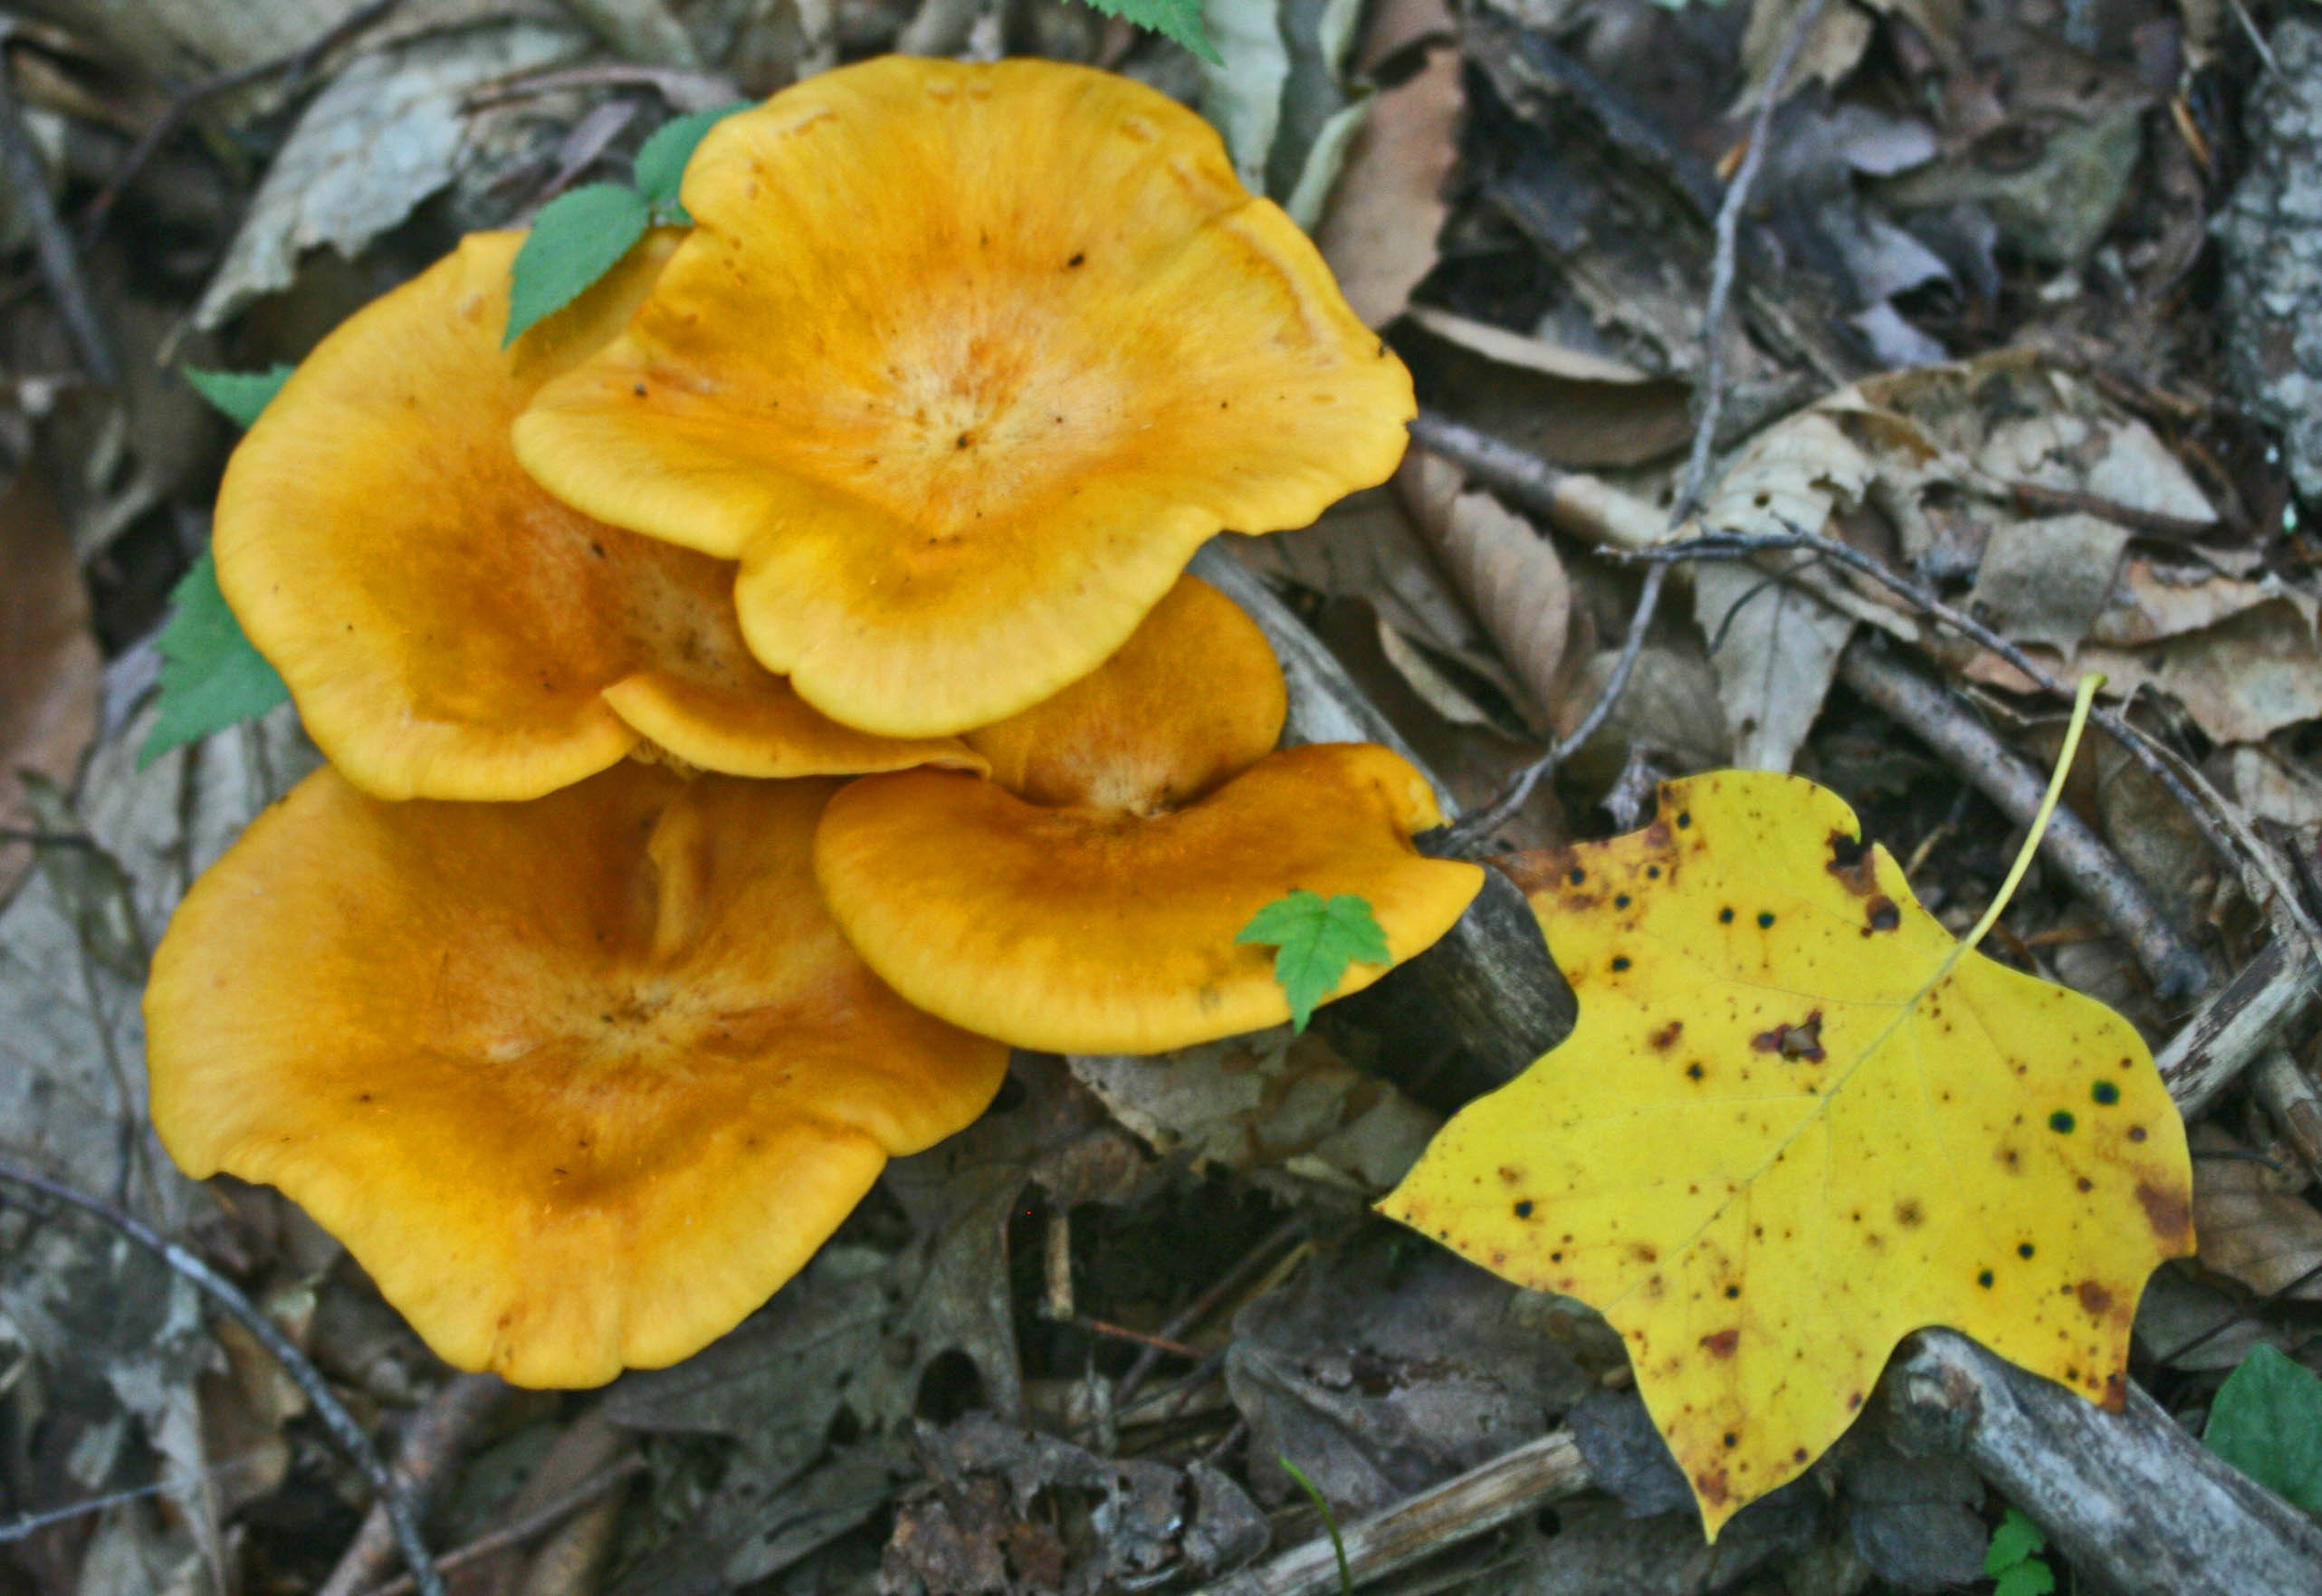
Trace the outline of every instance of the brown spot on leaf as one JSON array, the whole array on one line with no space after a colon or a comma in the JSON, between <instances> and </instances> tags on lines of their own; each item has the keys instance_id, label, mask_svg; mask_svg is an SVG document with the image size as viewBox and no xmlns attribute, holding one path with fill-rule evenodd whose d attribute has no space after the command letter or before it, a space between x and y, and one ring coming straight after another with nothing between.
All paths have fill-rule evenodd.
<instances>
[{"instance_id":1,"label":"brown spot on leaf","mask_svg":"<svg viewBox=\"0 0 2322 1596\"><path fill-rule=\"evenodd\" d=\"M1682 1033L1684 1027L1682 1020L1671 1020L1667 1026L1653 1033L1648 1039L1650 1046L1658 1050L1666 1050L1672 1046Z\"/></svg>"},{"instance_id":2,"label":"brown spot on leaf","mask_svg":"<svg viewBox=\"0 0 2322 1596\"><path fill-rule=\"evenodd\" d=\"M1827 844L1830 855L1824 868L1850 891L1859 895L1868 895L1875 890L1877 883L1871 849L1864 840L1835 830L1829 834Z\"/></svg>"},{"instance_id":3,"label":"brown spot on leaf","mask_svg":"<svg viewBox=\"0 0 2322 1596\"><path fill-rule=\"evenodd\" d=\"M1739 1333L1738 1329L1728 1329L1701 1337L1699 1344L1714 1357L1723 1359L1733 1356L1737 1346Z\"/></svg>"},{"instance_id":4,"label":"brown spot on leaf","mask_svg":"<svg viewBox=\"0 0 2322 1596\"><path fill-rule=\"evenodd\" d=\"M1821 1013L1815 1009L1801 1023L1778 1026L1752 1038L1753 1050L1775 1054L1786 1059L1803 1059L1810 1062L1821 1062L1827 1056L1820 1042Z\"/></svg>"},{"instance_id":5,"label":"brown spot on leaf","mask_svg":"<svg viewBox=\"0 0 2322 1596\"><path fill-rule=\"evenodd\" d=\"M2188 1200L2183 1193L2163 1190L2146 1182L2138 1182L2136 1197L2145 1212L2148 1222L2155 1236L2165 1247L2180 1251L2187 1249L2191 1236L2191 1217Z\"/></svg>"},{"instance_id":6,"label":"brown spot on leaf","mask_svg":"<svg viewBox=\"0 0 2322 1596\"><path fill-rule=\"evenodd\" d=\"M1919 1202L1915 1199L1906 1199L1897 1204L1894 1211L1897 1223L1904 1228L1916 1228L1924 1223L1924 1215Z\"/></svg>"},{"instance_id":7,"label":"brown spot on leaf","mask_svg":"<svg viewBox=\"0 0 2322 1596\"><path fill-rule=\"evenodd\" d=\"M2112 1293L2094 1279L2083 1279L2074 1290L2083 1309L2092 1316L2102 1316L2108 1313L2113 1304Z\"/></svg>"}]
</instances>

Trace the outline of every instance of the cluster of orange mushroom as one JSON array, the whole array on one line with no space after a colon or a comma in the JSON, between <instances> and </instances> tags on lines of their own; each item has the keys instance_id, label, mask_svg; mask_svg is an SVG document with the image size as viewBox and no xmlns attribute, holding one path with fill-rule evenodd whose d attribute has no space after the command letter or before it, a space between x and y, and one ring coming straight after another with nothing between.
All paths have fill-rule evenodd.
<instances>
[{"instance_id":1,"label":"cluster of orange mushroom","mask_svg":"<svg viewBox=\"0 0 2322 1596\"><path fill-rule=\"evenodd\" d=\"M1277 208L1244 192L1208 125L1151 90L1076 66L886 59L818 76L717 126L684 177L690 231L656 233L578 301L502 349L515 234L480 234L324 339L229 463L215 523L220 587L330 761L252 827L185 900L158 955L147 1001L154 1125L183 1168L276 1184L337 1235L443 1357L529 1385L580 1386L683 1357L731 1326L800 1267L897 1156L963 1128L997 1092L1008 1048L1150 1053L1283 1021L1266 951L1234 941L1257 909L1296 888L1366 897L1400 961L1448 931L1481 884L1476 866L1421 857L1409 838L1438 819L1426 780L1384 748L1331 744L1279 750L1285 684L1261 633L1184 567L1210 535L1295 527L1395 468L1412 407L1408 373L1346 308L1314 249Z\"/></svg>"}]
</instances>

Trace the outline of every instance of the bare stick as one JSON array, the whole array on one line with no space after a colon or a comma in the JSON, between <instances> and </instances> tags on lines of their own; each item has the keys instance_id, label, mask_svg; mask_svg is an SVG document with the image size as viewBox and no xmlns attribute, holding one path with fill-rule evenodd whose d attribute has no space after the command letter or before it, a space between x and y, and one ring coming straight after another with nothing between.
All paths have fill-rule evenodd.
<instances>
[{"instance_id":1,"label":"bare stick","mask_svg":"<svg viewBox=\"0 0 2322 1596\"><path fill-rule=\"evenodd\" d=\"M1669 518L1672 525L1679 525L1695 514L1709 474L1711 457L1725 397L1725 376L1722 330L1735 274L1741 217L1763 162L1774 111L1782 100L1788 78L1824 7L1825 0L1808 0L1797 14L1772 67L1753 120L1742 163L1725 189L1716 217L1711 282L1701 334L1703 377L1695 392L1699 402L1687 468Z\"/></svg>"},{"instance_id":2,"label":"bare stick","mask_svg":"<svg viewBox=\"0 0 2322 1596\"><path fill-rule=\"evenodd\" d=\"M1341 1536L1352 1584L1385 1575L1591 1486L1591 1475L1570 1430L1558 1429L1467 1473L1343 1528ZM1204 1588L1194 1596L1323 1596L1340 1588L1337 1551L1326 1534Z\"/></svg>"},{"instance_id":3,"label":"bare stick","mask_svg":"<svg viewBox=\"0 0 2322 1596\"><path fill-rule=\"evenodd\" d=\"M2115 712L2097 707L2090 719L2163 785L2193 821L2216 855L2237 871L2250 899L2267 912L2279 935L2295 943L2308 960L2322 960L2322 932L2302 908L2296 887L2260 838L2196 773L2181 773L2169 753L2150 736ZM1997 655L2045 692L2069 700L2073 691L2008 639L1870 557L1839 541L1793 528L1782 533L1713 532L1655 549L1616 552L1614 558L1657 561L1744 557L1758 551L1782 549L1810 550L1872 580L1940 623Z\"/></svg>"},{"instance_id":4,"label":"bare stick","mask_svg":"<svg viewBox=\"0 0 2322 1596\"><path fill-rule=\"evenodd\" d=\"M2287 944L2278 941L2260 949L2222 989L2210 997L2156 1056L2155 1063L2185 1119L2192 1120L2265 1050L2315 997L2317 971L2311 960L2293 959Z\"/></svg>"},{"instance_id":5,"label":"bare stick","mask_svg":"<svg viewBox=\"0 0 2322 1596\"><path fill-rule=\"evenodd\" d=\"M323 55L359 35L391 13L402 0L370 0L306 44L285 54L208 79L177 96L135 141L118 167L82 213L79 233L84 243L93 241L102 230L121 194L196 108L211 100L279 74L287 74L293 88Z\"/></svg>"},{"instance_id":6,"label":"bare stick","mask_svg":"<svg viewBox=\"0 0 2322 1596\"><path fill-rule=\"evenodd\" d=\"M441 1487L452 1464L475 1429L508 1395L509 1387L492 1374L465 1374L447 1381L414 1415L406 1427L394 1467L397 1477L416 1511L422 1513ZM380 1579L395 1545L393 1526L380 1505L376 1504L316 1596L350 1596Z\"/></svg>"},{"instance_id":7,"label":"bare stick","mask_svg":"<svg viewBox=\"0 0 2322 1596\"><path fill-rule=\"evenodd\" d=\"M1726 387L1723 333L1735 276L1742 215L1761 168L1781 91L1827 0L1807 0L1786 36L1754 116L1742 164L1726 187L1716 215L1711 279L1700 330L1702 375L1695 388L1696 419L1687 464L1667 521L1672 530L1694 516L1709 475ZM1455 827L1446 852L1464 857L1486 848L1492 835L1517 813L1542 779L1552 777L1600 729L1629 683L1665 586L1648 574L1620 655L1596 701L1572 733L1515 774L1486 805ZM1542 464L1533 476L1549 499L1570 505L1572 481Z\"/></svg>"},{"instance_id":8,"label":"bare stick","mask_svg":"<svg viewBox=\"0 0 2322 1596\"><path fill-rule=\"evenodd\" d=\"M33 239L39 272L86 375L101 387L115 387L121 378L110 336L83 273L74 244L49 195L47 174L26 126L4 53L0 54L0 170ZM0 19L0 46L5 44L16 27L12 20Z\"/></svg>"},{"instance_id":9,"label":"bare stick","mask_svg":"<svg viewBox=\"0 0 2322 1596\"><path fill-rule=\"evenodd\" d=\"M1948 690L1902 663L1874 636L1858 638L1840 656L1839 677L1862 698L1939 752L2019 826L2030 825L2040 808L2046 782L1992 731L1960 708ZM2128 946L2164 1000L2190 998L2208 983L2208 964L2193 948L2180 938L2143 884L2090 827L2069 808L2057 809L2042 839L2040 850Z\"/></svg>"},{"instance_id":10,"label":"bare stick","mask_svg":"<svg viewBox=\"0 0 2322 1596\"><path fill-rule=\"evenodd\" d=\"M332 1437L368 1481L393 1524L396 1539L412 1572L417 1596L444 1596L410 1503L363 1429L333 1395L322 1375L287 1336L235 1286L192 1252L161 1236L133 1215L62 1182L5 1161L0 1161L0 1180L15 1184L90 1214L156 1257L206 1295L263 1345L299 1386Z\"/></svg>"},{"instance_id":11,"label":"bare stick","mask_svg":"<svg viewBox=\"0 0 2322 1596\"><path fill-rule=\"evenodd\" d=\"M2313 1591L2322 1587L2322 1533L2301 1514L2210 1453L2140 1390L2130 1388L2123 1412L2110 1413L2065 1388L2015 1369L1955 1332L1928 1329L1906 1344L1885 1384L1890 1409L1916 1447L1955 1452L2036 1522L2092 1587L2132 1596L2249 1596L2254 1592Z\"/></svg>"},{"instance_id":12,"label":"bare stick","mask_svg":"<svg viewBox=\"0 0 2322 1596\"><path fill-rule=\"evenodd\" d=\"M446 1553L434 1563L438 1574L448 1574L476 1561L528 1542L646 1468L645 1458L634 1454L607 1467L526 1516ZM369 1591L367 1596L412 1596L416 1586L408 1574Z\"/></svg>"},{"instance_id":13,"label":"bare stick","mask_svg":"<svg viewBox=\"0 0 2322 1596\"><path fill-rule=\"evenodd\" d=\"M1632 674L1658 606L1667 566L1656 565L1648 570L1616 662L1594 703L1578 725L1541 757L1518 770L1485 806L1452 826L1444 852L1450 856L1468 857L1488 850L1493 835L1522 808L1541 779L1549 778L1596 733L1611 712Z\"/></svg>"}]
</instances>

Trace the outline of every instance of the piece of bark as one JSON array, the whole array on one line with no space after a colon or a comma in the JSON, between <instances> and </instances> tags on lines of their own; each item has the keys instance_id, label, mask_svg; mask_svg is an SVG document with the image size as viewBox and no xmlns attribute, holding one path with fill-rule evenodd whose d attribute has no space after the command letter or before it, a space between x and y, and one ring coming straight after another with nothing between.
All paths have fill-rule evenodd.
<instances>
[{"instance_id":1,"label":"piece of bark","mask_svg":"<svg viewBox=\"0 0 2322 1596\"><path fill-rule=\"evenodd\" d=\"M1577 1005L1521 892L1495 871L1487 871L1484 887L1467 913L1441 941L1366 990L1319 1010L1333 1040L1355 1062L1374 1068L1421 1102L1446 1112L1514 1078L1571 1033ZM1284 742L1370 741L1383 744L1406 758L1429 779L1448 821L1457 811L1451 795L1310 631L1255 573L1214 542L1197 556L1191 569L1236 601L1265 632L1284 668L1290 702Z\"/></svg>"},{"instance_id":2,"label":"piece of bark","mask_svg":"<svg viewBox=\"0 0 2322 1596\"><path fill-rule=\"evenodd\" d=\"M2322 1591L2322 1533L2299 1512L2208 1452L2139 1389L2130 1388L2124 1412L2109 1413L2064 1388L2018 1370L1953 1331L1920 1331L1891 1367L1884 1390L1901 1441L1917 1450L1955 1452L2036 1522L2088 1585L2125 1596L2315 1596Z\"/></svg>"}]
</instances>

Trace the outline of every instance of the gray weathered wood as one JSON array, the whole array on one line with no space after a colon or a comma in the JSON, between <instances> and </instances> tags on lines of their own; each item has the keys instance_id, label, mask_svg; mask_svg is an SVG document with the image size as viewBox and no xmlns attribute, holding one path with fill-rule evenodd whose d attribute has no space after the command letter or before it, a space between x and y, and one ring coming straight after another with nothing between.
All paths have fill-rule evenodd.
<instances>
[{"instance_id":1,"label":"gray weathered wood","mask_svg":"<svg viewBox=\"0 0 2322 1596\"><path fill-rule=\"evenodd\" d=\"M1953 1331L1922 1331L1899 1354L1884 1388L1901 1438L1917 1449L1954 1451L2035 1520L2089 1587L2133 1596L2322 1596L2322 1531L2293 1507L2213 1457L2141 1391L2131 1388L2123 1413L2108 1413L2060 1386L2021 1371Z\"/></svg>"}]
</instances>

